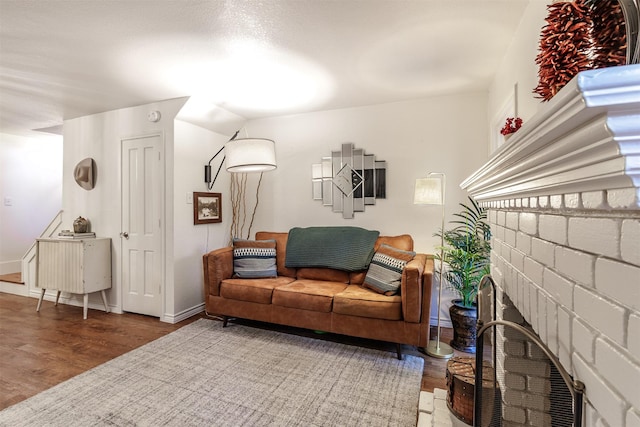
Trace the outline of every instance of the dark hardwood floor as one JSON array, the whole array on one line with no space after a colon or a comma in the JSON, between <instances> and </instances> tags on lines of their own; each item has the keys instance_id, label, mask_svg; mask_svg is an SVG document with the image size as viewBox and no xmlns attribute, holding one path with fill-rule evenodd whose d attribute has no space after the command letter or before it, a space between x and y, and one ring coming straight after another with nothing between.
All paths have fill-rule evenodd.
<instances>
[{"instance_id":1,"label":"dark hardwood floor","mask_svg":"<svg viewBox=\"0 0 640 427\"><path fill-rule=\"evenodd\" d=\"M35 312L37 299L0 293L0 410L23 400L85 371L156 339L200 318L205 317L204 313L176 324L161 323L157 318L128 313L121 315L90 309L87 320L82 320L82 308L45 301L39 313ZM431 391L435 388L445 388L446 360L433 358L423 354L414 347L403 346L403 353L425 358L425 366L422 381L422 390ZM390 357L395 357L395 345L368 340L364 340L330 334L316 335L311 331L245 321L255 327L262 327L356 345L378 348L390 351ZM451 329L442 328L442 342L448 342L451 338ZM456 352L456 355L470 355Z\"/></svg>"}]
</instances>

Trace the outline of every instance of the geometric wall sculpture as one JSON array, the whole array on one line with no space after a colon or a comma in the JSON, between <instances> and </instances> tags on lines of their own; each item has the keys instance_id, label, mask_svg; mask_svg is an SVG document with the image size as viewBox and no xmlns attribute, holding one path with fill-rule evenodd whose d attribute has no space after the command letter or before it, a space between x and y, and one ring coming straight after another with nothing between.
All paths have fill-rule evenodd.
<instances>
[{"instance_id":1,"label":"geometric wall sculpture","mask_svg":"<svg viewBox=\"0 0 640 427\"><path fill-rule=\"evenodd\" d=\"M312 192L314 200L321 200L324 206L331 206L333 211L341 213L344 219L352 219L355 212L365 212L365 205L374 205L376 199L386 199L386 161L377 161L374 155L365 154L364 150L355 148L353 143L344 143L339 151L332 151L331 156L322 158L320 163L312 165Z\"/></svg>"}]
</instances>

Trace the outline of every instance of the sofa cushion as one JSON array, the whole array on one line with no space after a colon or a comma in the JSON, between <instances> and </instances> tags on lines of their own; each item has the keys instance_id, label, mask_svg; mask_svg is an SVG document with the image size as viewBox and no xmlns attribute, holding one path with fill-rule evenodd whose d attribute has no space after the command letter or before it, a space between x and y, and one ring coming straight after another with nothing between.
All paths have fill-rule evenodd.
<instances>
[{"instance_id":1,"label":"sofa cushion","mask_svg":"<svg viewBox=\"0 0 640 427\"><path fill-rule=\"evenodd\" d=\"M331 312L333 304L333 296L345 290L347 286L345 283L300 279L278 287L273 290L272 304L276 305L307 310L323 312Z\"/></svg>"},{"instance_id":2,"label":"sofa cushion","mask_svg":"<svg viewBox=\"0 0 640 427\"><path fill-rule=\"evenodd\" d=\"M398 293L401 284L402 272L406 264L414 258L416 253L412 251L405 251L397 249L383 243L378 249L373 258L364 281L364 286L377 292L387 295L393 295Z\"/></svg>"},{"instance_id":3,"label":"sofa cushion","mask_svg":"<svg viewBox=\"0 0 640 427\"><path fill-rule=\"evenodd\" d=\"M297 270L296 277L299 279L304 279L335 282L348 283L350 277L349 273L344 271L326 268L300 268Z\"/></svg>"},{"instance_id":4,"label":"sofa cushion","mask_svg":"<svg viewBox=\"0 0 640 427\"><path fill-rule=\"evenodd\" d=\"M367 272L367 270L363 270L361 271L355 272L351 272L350 275L349 279L349 283L352 284L362 285L366 276Z\"/></svg>"},{"instance_id":5,"label":"sofa cushion","mask_svg":"<svg viewBox=\"0 0 640 427\"><path fill-rule=\"evenodd\" d=\"M234 275L240 278L256 278L277 277L276 262L276 240L249 240L233 239L233 253Z\"/></svg>"},{"instance_id":6,"label":"sofa cushion","mask_svg":"<svg viewBox=\"0 0 640 427\"><path fill-rule=\"evenodd\" d=\"M276 278L254 279L243 279L235 278L223 280L220 286L220 295L224 298L236 300L246 301L264 304L271 304L273 289L291 282L295 279L281 276Z\"/></svg>"},{"instance_id":7,"label":"sofa cushion","mask_svg":"<svg viewBox=\"0 0 640 427\"><path fill-rule=\"evenodd\" d=\"M383 295L357 285L350 285L342 292L334 295L333 312L338 314L389 320L402 320L402 299L400 295L389 296Z\"/></svg>"}]
</instances>

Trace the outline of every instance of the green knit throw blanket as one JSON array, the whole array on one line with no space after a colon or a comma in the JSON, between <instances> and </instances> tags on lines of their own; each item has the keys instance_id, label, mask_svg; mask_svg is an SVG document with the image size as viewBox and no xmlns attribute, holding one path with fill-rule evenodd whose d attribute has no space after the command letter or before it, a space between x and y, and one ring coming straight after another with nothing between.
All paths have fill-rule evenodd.
<instances>
[{"instance_id":1,"label":"green knit throw blanket","mask_svg":"<svg viewBox=\"0 0 640 427\"><path fill-rule=\"evenodd\" d=\"M374 245L379 235L379 231L373 231L355 227L339 227L323 227L293 228L289 231L287 244L285 266L293 268L310 267L331 268L350 272L363 270L367 269L374 254Z\"/></svg>"}]
</instances>

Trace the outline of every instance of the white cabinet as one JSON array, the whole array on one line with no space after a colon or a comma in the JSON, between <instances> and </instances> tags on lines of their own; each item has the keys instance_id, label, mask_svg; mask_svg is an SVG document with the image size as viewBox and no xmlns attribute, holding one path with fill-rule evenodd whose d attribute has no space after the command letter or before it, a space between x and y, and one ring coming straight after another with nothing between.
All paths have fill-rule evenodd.
<instances>
[{"instance_id":1,"label":"white cabinet","mask_svg":"<svg viewBox=\"0 0 640 427\"><path fill-rule=\"evenodd\" d=\"M111 239L107 238L72 239L59 239L43 238L36 241L36 286L42 289L37 308L39 312L46 289L57 290L56 305L61 292L65 292L84 295L83 316L86 320L89 293L100 291L105 307L105 312L109 310L104 290L111 288Z\"/></svg>"}]
</instances>

